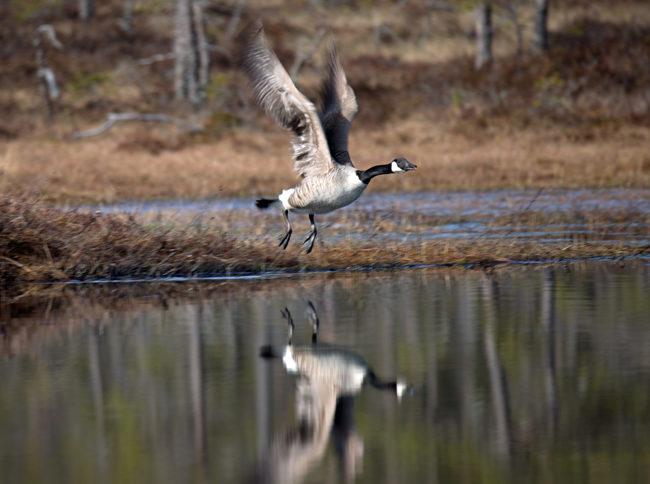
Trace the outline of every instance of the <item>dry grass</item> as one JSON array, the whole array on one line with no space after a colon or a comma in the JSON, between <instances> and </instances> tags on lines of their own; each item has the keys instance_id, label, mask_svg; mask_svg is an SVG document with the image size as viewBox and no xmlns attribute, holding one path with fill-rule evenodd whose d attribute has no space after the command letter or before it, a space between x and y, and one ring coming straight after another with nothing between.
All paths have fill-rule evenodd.
<instances>
[{"instance_id":1,"label":"dry grass","mask_svg":"<svg viewBox=\"0 0 650 484\"><path fill-rule=\"evenodd\" d=\"M0 191L16 195L28 189L50 202L113 202L123 200L182 198L198 199L227 196L272 194L297 182L289 159L287 134L277 130L264 132L240 131L210 143L189 146L181 150L154 152L124 148L132 133L119 129L101 139L70 142L19 140L8 143L0 156ZM599 136L587 143L569 138L563 132L525 130L483 138L459 133L460 127L448 128L441 123L419 117L405 120L397 126L383 126L373 130L357 129L351 135L350 146L357 166L364 168L389 161L395 156L404 156L418 164L418 171L407 175L379 178L371 184L370 190L467 190L509 187L562 186L650 186L650 128L629 126L619 129L615 134ZM165 128L160 133L150 132L149 137L165 138Z\"/></svg>"},{"instance_id":2,"label":"dry grass","mask_svg":"<svg viewBox=\"0 0 650 484\"><path fill-rule=\"evenodd\" d=\"M513 31L504 14L496 12L494 66L476 73L471 63L475 40L468 33L472 20L471 11L430 14L427 34L424 9L415 1L391 19L394 2L326 3L317 8L283 2L249 2L249 16L262 15L271 40L285 64L292 63L296 50L305 49L314 33L307 26L315 15L325 19L341 50L345 67L362 107L351 134L350 149L356 164L362 168L403 155L420 165L418 174L373 181L372 190L448 190L540 186L650 186L650 102L647 87L650 83L650 3L632 0L623 2L558 2L551 7L551 51L539 57L526 50L520 59L514 55ZM171 99L170 62L136 68L132 60L159 53L162 45L169 45L172 14L157 2L143 2L137 11L132 38L120 33L114 24L121 11L121 1L104 2L90 25L79 26L70 7L47 6L39 9L37 0L29 17L13 2L0 8L5 63L0 66L0 106L4 115L0 123L0 191L14 195L29 191L50 202L109 202L138 199L191 198L270 193L295 183L288 154L288 135L267 120L255 105L234 62L215 52L210 100L203 111L190 113ZM50 65L57 73L64 94L55 124L45 125L35 77L31 36L37 24L52 22L67 50L48 52ZM71 132L97 126L109 111L163 112L193 119L208 127L203 135L190 135L172 127L126 124L94 139L72 140ZM302 68L298 81L311 95L323 70L321 51ZM211 16L211 42L221 45L229 18ZM389 19L393 36L384 37L376 49L373 33L375 21ZM531 12L528 4L519 12L527 43L530 34Z\"/></svg>"},{"instance_id":3,"label":"dry grass","mask_svg":"<svg viewBox=\"0 0 650 484\"><path fill-rule=\"evenodd\" d=\"M346 240L335 244L323 243L307 258L293 244L286 253L276 248L274 239L233 236L232 224L152 223L127 217L51 208L42 203L80 203L173 198L200 199L238 195L270 195L296 182L289 159L288 138L254 106L235 63L226 54L213 53L210 99L204 110L193 113L173 102L170 76L171 62L136 67L134 60L163 52L171 45L172 13L163 1L139 1L131 37L115 26L124 2L99 2L96 18L84 26L78 22L72 2L26 2L11 1L0 6L0 38L4 61L0 66L0 234L0 282L137 277L356 267L384 267L438 263L492 263L496 261L630 255L648 250L627 241L592 244L577 237L563 245L516 239L422 240L407 243ZM362 106L349 139L352 157L361 169L402 155L418 164L418 172L374 180L369 190L471 190L509 187L650 186L650 70L650 3L639 0L554 2L550 10L551 49L546 55L516 55L512 29L501 12L495 16L495 63L478 73L473 67L474 38L467 33L472 22L471 11L425 15L419 2L412 2L390 21L391 33L374 45L374 22L391 18L395 2L309 2L247 2L250 17L263 16L266 30L283 63L290 65L297 49L305 49L314 33L312 18L323 18L341 49L344 65ZM48 62L57 75L63 94L54 124L45 124L36 80L32 42L33 30L42 23L53 24L65 49L48 52ZM72 140L70 133L99 125L110 111L164 112L205 124L206 132L193 136L174 127L126 124L96 138ZM625 211L620 214L583 213L583 219L596 226L599 221L648 229L647 214ZM424 220L415 216L395 219L369 214L376 232L401 226L409 234L442 220ZM312 95L323 66L321 52L306 62L297 81ZM229 17L211 15L208 34L212 43L222 46ZM529 39L531 10L525 5L520 12L526 43ZM524 215L518 221L502 220L505 225L544 223L537 215ZM274 233L277 221L266 220L250 233ZM353 218L340 220L352 227L368 223Z\"/></svg>"},{"instance_id":4,"label":"dry grass","mask_svg":"<svg viewBox=\"0 0 650 484\"><path fill-rule=\"evenodd\" d=\"M621 257L646 253L650 247L641 247L630 241L594 243L576 238L562 245L507 237L493 238L418 240L409 243L395 242L376 243L359 240L346 240L332 244L324 241L311 255L305 255L298 244L292 244L289 250L283 251L267 238L237 238L216 230L208 223L189 223L183 226L164 224L146 226L130 216L65 210L40 205L32 200L3 197L0 201L0 281L3 285L34 281L51 281L189 276L307 270L393 267L432 264L476 264L490 266L498 262L513 261L567 259L591 257ZM638 214L633 213L627 223L639 223Z\"/></svg>"},{"instance_id":5,"label":"dry grass","mask_svg":"<svg viewBox=\"0 0 650 484\"><path fill-rule=\"evenodd\" d=\"M269 255L263 249L219 233L204 233L191 227L176 230L166 229L147 229L128 216L72 211L40 206L32 200L4 198L0 199L0 281L4 283L40 280L105 279L136 277L154 278L203 273L220 273L255 272L287 267L296 268L298 263L288 254Z\"/></svg>"}]
</instances>

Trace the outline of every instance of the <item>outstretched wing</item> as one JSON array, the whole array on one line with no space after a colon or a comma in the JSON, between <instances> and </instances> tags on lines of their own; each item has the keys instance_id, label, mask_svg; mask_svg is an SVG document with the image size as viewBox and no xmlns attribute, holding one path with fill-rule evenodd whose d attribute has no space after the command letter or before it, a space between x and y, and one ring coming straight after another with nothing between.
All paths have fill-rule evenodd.
<instances>
[{"instance_id":1,"label":"outstretched wing","mask_svg":"<svg viewBox=\"0 0 650 484\"><path fill-rule=\"evenodd\" d=\"M348 152L348 136L351 124L358 110L358 105L353 89L348 83L336 50L333 46L330 51L330 56L328 66L328 75L322 87L322 109L320 115L321 121L330 151L335 161L341 164L352 164Z\"/></svg>"},{"instance_id":2,"label":"outstretched wing","mask_svg":"<svg viewBox=\"0 0 650 484\"><path fill-rule=\"evenodd\" d=\"M259 103L268 114L285 128L293 132L292 140L294 169L303 177L326 173L332 168L333 164L324 133L315 106L296 87L276 56L270 49L260 23L255 23L246 35L247 41L242 57L242 66L249 78Z\"/></svg>"}]
</instances>

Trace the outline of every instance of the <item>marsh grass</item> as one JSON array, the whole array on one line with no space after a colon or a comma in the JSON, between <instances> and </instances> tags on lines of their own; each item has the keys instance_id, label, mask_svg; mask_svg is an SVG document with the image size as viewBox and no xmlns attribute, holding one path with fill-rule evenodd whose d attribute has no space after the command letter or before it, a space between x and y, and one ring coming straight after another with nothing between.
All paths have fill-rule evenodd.
<instances>
[{"instance_id":1,"label":"marsh grass","mask_svg":"<svg viewBox=\"0 0 650 484\"><path fill-rule=\"evenodd\" d=\"M5 283L21 281L109 279L134 277L155 278L204 273L230 274L240 272L254 272L277 269L281 267L296 268L298 263L288 253L269 254L260 248L220 233L206 233L190 226L182 228L146 228L127 215L94 213L86 211L65 210L42 206L32 200L4 198L0 200L0 280Z\"/></svg>"},{"instance_id":2,"label":"marsh grass","mask_svg":"<svg viewBox=\"0 0 650 484\"><path fill-rule=\"evenodd\" d=\"M0 109L0 282L170 277L222 274L458 263L488 265L501 261L613 257L647 253L648 212L632 203L610 210L535 211L520 206L484 221L471 216L391 212L386 210L342 211L326 218L315 252L306 257L295 239L286 252L277 248L278 220L272 217L240 219L239 212L194 216L157 214L147 218L89 210L54 208L53 203L71 204L166 199L211 199L230 196L269 196L297 182L289 160L288 137L256 107L233 58L214 52L210 101L202 111L192 112L173 102L168 62L142 67L133 63L171 44L173 13L161 2L141 2L130 38L115 28L124 2L113 0L101 3L93 20L81 26L68 3L32 2L27 10L15 2L0 5L5 58L0 65ZM297 48L304 48L313 35L311 18L324 18L342 51L343 63L362 107L350 135L350 151L356 165L362 169L402 155L418 164L418 172L375 180L367 192L554 187L650 187L650 104L647 87L650 83L650 3L639 0L559 3L550 10L551 48L545 55L515 55L511 30L497 17L494 64L478 72L471 63L475 40L466 34L473 21L470 9L426 16L417 2L410 3L390 24L394 34L374 45L374 21L389 18L395 2L300 2L247 2L249 17L263 15L267 33L283 62L290 66ZM64 91L54 124L45 124L34 71L33 32L40 23L52 23L66 49L48 53L48 61ZM173 126L126 124L91 139L72 139L72 132L98 126L110 111L164 112L205 124L202 134L186 133ZM482 222L482 229L470 239L423 237L447 224ZM325 60L321 52L306 62L297 80L309 95L314 93ZM525 231L547 232L552 224L567 227L559 242L520 236ZM226 20L216 15L209 42L221 45ZM530 5L521 6L525 29L530 29ZM382 238L388 231L401 237Z\"/></svg>"},{"instance_id":3,"label":"marsh grass","mask_svg":"<svg viewBox=\"0 0 650 484\"><path fill-rule=\"evenodd\" d=\"M319 243L313 253L306 256L298 242L300 225L288 250L279 250L275 236L264 235L278 230L278 220L269 220L258 236L229 234L221 226L224 221L213 217L194 216L190 218L161 216L139 219L133 215L56 208L43 205L36 200L1 197L0 202L0 281L4 286L35 281L108 280L136 278L150 279L262 273L270 271L332 270L354 268L384 268L438 264L445 265L468 264L486 267L502 262L562 260L593 257L623 257L648 253L649 248L625 236L612 240L611 233L631 226L647 239L648 234L647 213L644 219L634 212L626 219L622 213L609 214L604 212L590 214L590 224L604 228L589 236L567 234L561 244L541 239L515 237L511 230L496 237L475 236L470 239L447 237L436 239L414 238L374 240L372 234L377 228L371 225L360 237L336 237L347 231L340 227L366 225L367 215L335 219L324 229ZM416 233L426 225L443 221L415 220L408 214L386 223L400 224L400 231ZM518 223L534 224L538 220L523 217ZM612 222L621 225L616 231L612 229ZM379 231L391 229L380 225Z\"/></svg>"},{"instance_id":4,"label":"marsh grass","mask_svg":"<svg viewBox=\"0 0 650 484\"><path fill-rule=\"evenodd\" d=\"M125 151L119 146L133 135L121 129L102 139L80 142L17 140L8 144L0 157L0 190L15 195L30 190L51 203L80 203L177 198L201 199L216 197L248 195L271 195L297 183L288 153L288 134L271 128L267 132L241 131L209 143L153 153L145 150ZM439 121L414 117L394 127L385 126L370 130L360 127L351 132L350 148L357 166L363 169L375 164L387 162L399 155L414 161L419 166L416 173L374 180L368 191L461 190L538 187L575 187L650 186L650 154L647 149L650 130L641 126L622 128L613 136L599 137L588 143L568 139L559 130L555 138L551 133L556 128L544 131L520 130L515 134L495 134L493 138L482 140L469 134L454 134ZM164 128L158 137L165 138Z\"/></svg>"}]
</instances>

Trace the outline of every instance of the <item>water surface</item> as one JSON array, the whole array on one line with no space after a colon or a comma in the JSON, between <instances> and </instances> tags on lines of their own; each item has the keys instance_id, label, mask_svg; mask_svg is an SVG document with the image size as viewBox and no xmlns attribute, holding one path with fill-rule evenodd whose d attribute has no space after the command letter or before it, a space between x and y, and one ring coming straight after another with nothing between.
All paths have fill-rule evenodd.
<instances>
[{"instance_id":1,"label":"water surface","mask_svg":"<svg viewBox=\"0 0 650 484\"><path fill-rule=\"evenodd\" d=\"M321 238L333 244L346 240L356 241L374 239L378 244L389 242L423 243L443 239L498 239L507 243L512 239L536 241L551 244L564 244L587 240L592 244L624 241L628 244L647 245L650 241L647 215L650 211L650 190L638 188L557 189L508 189L478 192L367 193L358 201L342 210L316 217ZM214 226L226 232L242 236L247 239L264 237L274 239L283 232L284 224L274 211L261 213L254 207L254 198L224 198L204 201L179 200L123 203L89 208L110 212L128 213L152 223L187 225L189 218L196 227ZM307 216L291 215L298 233L307 232Z\"/></svg>"},{"instance_id":2,"label":"water surface","mask_svg":"<svg viewBox=\"0 0 650 484\"><path fill-rule=\"evenodd\" d=\"M292 477L298 482L467 482L647 482L650 466L650 270L645 260L496 269L493 273L457 269L305 275L258 281L67 287L62 294L31 307L26 300L4 308L0 358L0 458L2 483L136 482L252 482ZM319 342L340 345L363 357L380 377L406 379L417 391L398 400L394 394L367 386L354 395L334 399L286 372L281 361L259 358L261 346L286 344L288 328L281 309L289 308L296 324L292 343L310 346L312 330L304 311L311 300L320 318Z\"/></svg>"}]
</instances>

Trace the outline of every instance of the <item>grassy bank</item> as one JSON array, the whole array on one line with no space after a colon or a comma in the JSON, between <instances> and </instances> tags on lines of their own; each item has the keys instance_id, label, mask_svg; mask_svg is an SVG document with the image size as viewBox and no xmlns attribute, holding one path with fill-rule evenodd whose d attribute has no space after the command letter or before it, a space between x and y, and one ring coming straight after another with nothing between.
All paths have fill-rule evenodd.
<instances>
[{"instance_id":1,"label":"grassy bank","mask_svg":"<svg viewBox=\"0 0 650 484\"><path fill-rule=\"evenodd\" d=\"M0 282L4 285L33 281L53 281L187 276L329 269L393 267L410 265L476 263L484 266L499 262L535 260L562 260L593 257L623 257L648 253L650 249L625 240L594 243L578 233L562 244L508 237L507 233L501 238L445 239L379 243L347 240L330 244L326 239L307 257L298 244L292 244L286 252L278 248L275 239L231 236L208 223L164 224L146 223L124 214L106 214L49 207L32 200L2 197L0 201ZM594 225L603 225L603 237L617 227L643 224L637 229L647 234L647 223L636 213L614 215L594 212L591 216ZM534 230L535 223L545 224L550 220L523 215L519 222ZM428 220L409 220L409 230L417 231L417 224L431 224Z\"/></svg>"},{"instance_id":2,"label":"grassy bank","mask_svg":"<svg viewBox=\"0 0 650 484\"><path fill-rule=\"evenodd\" d=\"M263 249L218 233L204 233L191 228L175 230L146 228L128 216L64 210L52 207L40 206L32 200L16 199L4 197L0 201L0 282L83 279L108 279L132 277L160 277L203 273L257 272L281 267L296 268L296 261L285 254L268 255Z\"/></svg>"}]
</instances>

